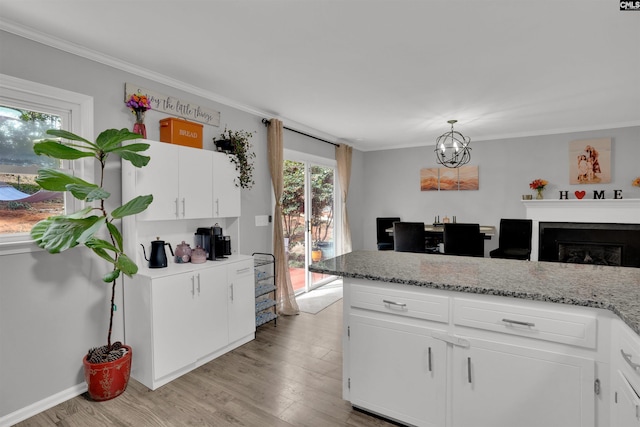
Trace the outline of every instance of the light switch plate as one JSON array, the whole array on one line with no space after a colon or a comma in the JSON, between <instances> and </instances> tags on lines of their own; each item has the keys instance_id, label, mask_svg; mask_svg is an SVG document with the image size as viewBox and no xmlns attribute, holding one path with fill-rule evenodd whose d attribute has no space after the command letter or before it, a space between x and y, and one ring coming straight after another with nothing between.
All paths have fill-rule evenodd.
<instances>
[{"instance_id":1,"label":"light switch plate","mask_svg":"<svg viewBox=\"0 0 640 427\"><path fill-rule=\"evenodd\" d=\"M255 217L255 225L258 226L268 226L269 224L269 215L258 215L256 216Z\"/></svg>"}]
</instances>

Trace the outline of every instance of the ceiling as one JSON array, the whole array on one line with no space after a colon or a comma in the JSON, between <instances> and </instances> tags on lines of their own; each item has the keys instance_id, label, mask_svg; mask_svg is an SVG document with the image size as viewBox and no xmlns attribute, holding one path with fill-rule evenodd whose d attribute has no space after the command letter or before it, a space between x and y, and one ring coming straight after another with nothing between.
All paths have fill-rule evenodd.
<instances>
[{"instance_id":1,"label":"ceiling","mask_svg":"<svg viewBox=\"0 0 640 427\"><path fill-rule=\"evenodd\" d=\"M364 151L405 147L433 145L438 135L450 130L447 120L458 119L455 129L476 141L640 125L640 13L620 11L617 0L425 0L421 1L391 0L199 0L0 0L0 28L131 71L134 65L141 75L262 116L282 118L286 126L333 141L342 140Z\"/></svg>"}]
</instances>

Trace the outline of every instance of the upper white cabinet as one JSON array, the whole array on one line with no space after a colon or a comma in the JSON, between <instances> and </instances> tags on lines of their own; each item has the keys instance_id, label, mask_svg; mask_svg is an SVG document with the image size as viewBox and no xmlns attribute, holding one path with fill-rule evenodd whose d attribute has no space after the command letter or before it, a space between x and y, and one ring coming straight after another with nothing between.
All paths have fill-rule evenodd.
<instances>
[{"instance_id":1,"label":"upper white cabinet","mask_svg":"<svg viewBox=\"0 0 640 427\"><path fill-rule=\"evenodd\" d=\"M226 154L218 152L212 152L213 156L213 217L217 218L228 217L235 217L240 216L241 208L241 189L235 185L234 181L237 174L234 165Z\"/></svg>"},{"instance_id":2,"label":"upper white cabinet","mask_svg":"<svg viewBox=\"0 0 640 427\"><path fill-rule=\"evenodd\" d=\"M135 194L153 194L154 199L148 209L138 215L139 220L195 219L212 217L213 207L212 193L213 187L212 152L193 148L152 141L146 141L151 145L146 154L152 158L146 167L133 169L135 176Z\"/></svg>"}]
</instances>

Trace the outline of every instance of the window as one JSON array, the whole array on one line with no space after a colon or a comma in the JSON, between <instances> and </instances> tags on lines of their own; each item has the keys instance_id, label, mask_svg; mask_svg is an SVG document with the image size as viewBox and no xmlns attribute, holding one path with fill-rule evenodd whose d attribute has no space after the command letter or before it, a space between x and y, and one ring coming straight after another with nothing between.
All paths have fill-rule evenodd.
<instances>
[{"instance_id":1,"label":"window","mask_svg":"<svg viewBox=\"0 0 640 427\"><path fill-rule=\"evenodd\" d=\"M72 171L74 175L85 178L93 173L93 159L59 163L55 160L33 154L32 147L33 141L45 137L46 130L52 128L65 129L89 139L93 139L93 99L88 96L0 74L0 254L27 252L39 249L33 244L29 234L30 227L40 219L58 213L75 211L81 207L73 198L42 192L32 196L38 189L34 179L40 167L56 167Z\"/></svg>"}]
</instances>

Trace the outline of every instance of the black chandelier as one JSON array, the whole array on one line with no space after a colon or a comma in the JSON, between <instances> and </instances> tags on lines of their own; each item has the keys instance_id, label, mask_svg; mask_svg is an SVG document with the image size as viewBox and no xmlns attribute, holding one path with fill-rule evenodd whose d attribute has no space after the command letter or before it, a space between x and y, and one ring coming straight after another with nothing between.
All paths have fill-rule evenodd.
<instances>
[{"instance_id":1,"label":"black chandelier","mask_svg":"<svg viewBox=\"0 0 640 427\"><path fill-rule=\"evenodd\" d=\"M453 126L458 120L450 120L447 122L451 124L451 131L445 133L437 138L435 150L437 162L448 168L457 168L466 164L470 161L470 147L469 149L470 138L463 136L460 132L454 131Z\"/></svg>"}]
</instances>

